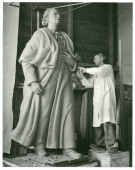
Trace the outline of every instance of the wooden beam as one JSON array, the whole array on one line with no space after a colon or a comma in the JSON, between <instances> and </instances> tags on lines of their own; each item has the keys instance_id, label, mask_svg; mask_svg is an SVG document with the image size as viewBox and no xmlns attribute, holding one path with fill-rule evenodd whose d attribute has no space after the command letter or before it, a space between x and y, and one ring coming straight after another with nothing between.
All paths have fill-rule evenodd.
<instances>
[{"instance_id":1,"label":"wooden beam","mask_svg":"<svg viewBox=\"0 0 135 170\"><path fill-rule=\"evenodd\" d=\"M114 4L110 3L109 6L109 62L113 67L114 63L114 58L113 60L114 56L114 13L113 8L114 10Z\"/></svg>"},{"instance_id":2,"label":"wooden beam","mask_svg":"<svg viewBox=\"0 0 135 170\"><path fill-rule=\"evenodd\" d=\"M41 11L37 10L37 31L39 29L40 25L40 12Z\"/></svg>"},{"instance_id":3,"label":"wooden beam","mask_svg":"<svg viewBox=\"0 0 135 170\"><path fill-rule=\"evenodd\" d=\"M69 6L68 9L68 11L70 11L68 14L68 34L69 36L72 40L73 42L73 11L71 11L73 8L73 6Z\"/></svg>"}]
</instances>

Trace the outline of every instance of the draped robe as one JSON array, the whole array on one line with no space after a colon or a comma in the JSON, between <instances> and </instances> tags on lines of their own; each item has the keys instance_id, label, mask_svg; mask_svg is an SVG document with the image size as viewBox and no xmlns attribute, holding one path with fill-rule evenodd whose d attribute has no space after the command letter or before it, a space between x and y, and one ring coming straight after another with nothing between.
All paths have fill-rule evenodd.
<instances>
[{"instance_id":1,"label":"draped robe","mask_svg":"<svg viewBox=\"0 0 135 170\"><path fill-rule=\"evenodd\" d=\"M22 65L25 78L24 86L23 91L23 99L20 110L20 114L19 121L16 128L12 131L12 139L27 147L34 146L38 144L44 145L45 148L75 148L75 139L74 114L75 110L74 105L74 98L72 85L71 72L76 69L76 61L74 67L70 66L61 59L61 51L65 51L69 53L73 57L74 61L76 60L73 54L74 50L72 42L66 33L62 32L57 33L56 37L46 28L42 28L36 31L24 49L19 60ZM39 81L43 89L43 93L41 96L33 93L32 89L30 84L35 81Z\"/></svg>"}]
</instances>

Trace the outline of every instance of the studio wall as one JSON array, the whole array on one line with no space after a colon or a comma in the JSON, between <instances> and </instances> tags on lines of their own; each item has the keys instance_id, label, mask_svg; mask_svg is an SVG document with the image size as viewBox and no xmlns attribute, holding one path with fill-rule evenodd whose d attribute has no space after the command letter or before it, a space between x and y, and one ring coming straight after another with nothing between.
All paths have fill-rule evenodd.
<instances>
[{"instance_id":1,"label":"studio wall","mask_svg":"<svg viewBox=\"0 0 135 170\"><path fill-rule=\"evenodd\" d=\"M19 8L12 7L7 4L9 3L3 3L3 152L6 153L10 153L11 139L10 139L13 122L12 102L13 92L14 84L15 80L16 56L17 52L18 32L18 28L19 12Z\"/></svg>"}]
</instances>

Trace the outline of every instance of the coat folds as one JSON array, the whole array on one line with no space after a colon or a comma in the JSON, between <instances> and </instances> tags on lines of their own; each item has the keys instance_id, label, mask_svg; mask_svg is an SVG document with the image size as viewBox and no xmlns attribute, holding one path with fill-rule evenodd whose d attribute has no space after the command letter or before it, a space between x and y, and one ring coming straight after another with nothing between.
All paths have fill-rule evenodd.
<instances>
[{"instance_id":1,"label":"coat folds","mask_svg":"<svg viewBox=\"0 0 135 170\"><path fill-rule=\"evenodd\" d=\"M72 85L71 74L71 69L61 58L61 51L66 51L73 56L74 49L72 42L65 32L59 32L57 39L55 38L47 28L42 28L35 32L35 33L31 39L27 44L19 60L20 63L22 64L25 78L23 93L23 99L22 104L20 110L20 114L19 121L16 128L12 131L12 139L27 147L34 146L38 144L43 144L45 148L75 148L74 123L74 98ZM30 85L34 81L39 81L44 90L41 96L34 94Z\"/></svg>"},{"instance_id":2,"label":"coat folds","mask_svg":"<svg viewBox=\"0 0 135 170\"><path fill-rule=\"evenodd\" d=\"M104 65L100 67L90 68L86 68L86 72L94 76L88 80L86 79L84 80L86 85L90 87L94 87L93 106L94 106L93 115L93 127L100 127L101 125L102 124L106 122L116 123L116 102L115 91L115 87L113 71L112 66L108 64L104 64Z\"/></svg>"}]
</instances>

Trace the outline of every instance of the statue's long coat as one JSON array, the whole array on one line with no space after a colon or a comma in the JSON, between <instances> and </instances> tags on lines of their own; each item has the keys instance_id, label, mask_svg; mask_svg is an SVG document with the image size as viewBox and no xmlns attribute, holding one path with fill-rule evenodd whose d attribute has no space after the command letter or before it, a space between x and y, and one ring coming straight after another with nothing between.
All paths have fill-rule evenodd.
<instances>
[{"instance_id":1,"label":"statue's long coat","mask_svg":"<svg viewBox=\"0 0 135 170\"><path fill-rule=\"evenodd\" d=\"M20 110L20 116L19 121L17 127L13 131L12 135L12 139L27 147L31 146L35 146L37 144L43 144L47 148L75 148L74 127L74 97L73 93L71 75L71 71L74 71L75 67L72 68L65 63L65 62L61 60L61 51L66 51L71 54L72 57L75 57L72 55L74 51L72 42L65 32L58 32L56 36L53 36L51 32L46 28L42 28L35 32L23 51L19 61L22 64L25 77L24 90L24 94L22 104ZM41 96L34 94L30 85L34 81L39 81L44 89L43 95Z\"/></svg>"}]
</instances>

